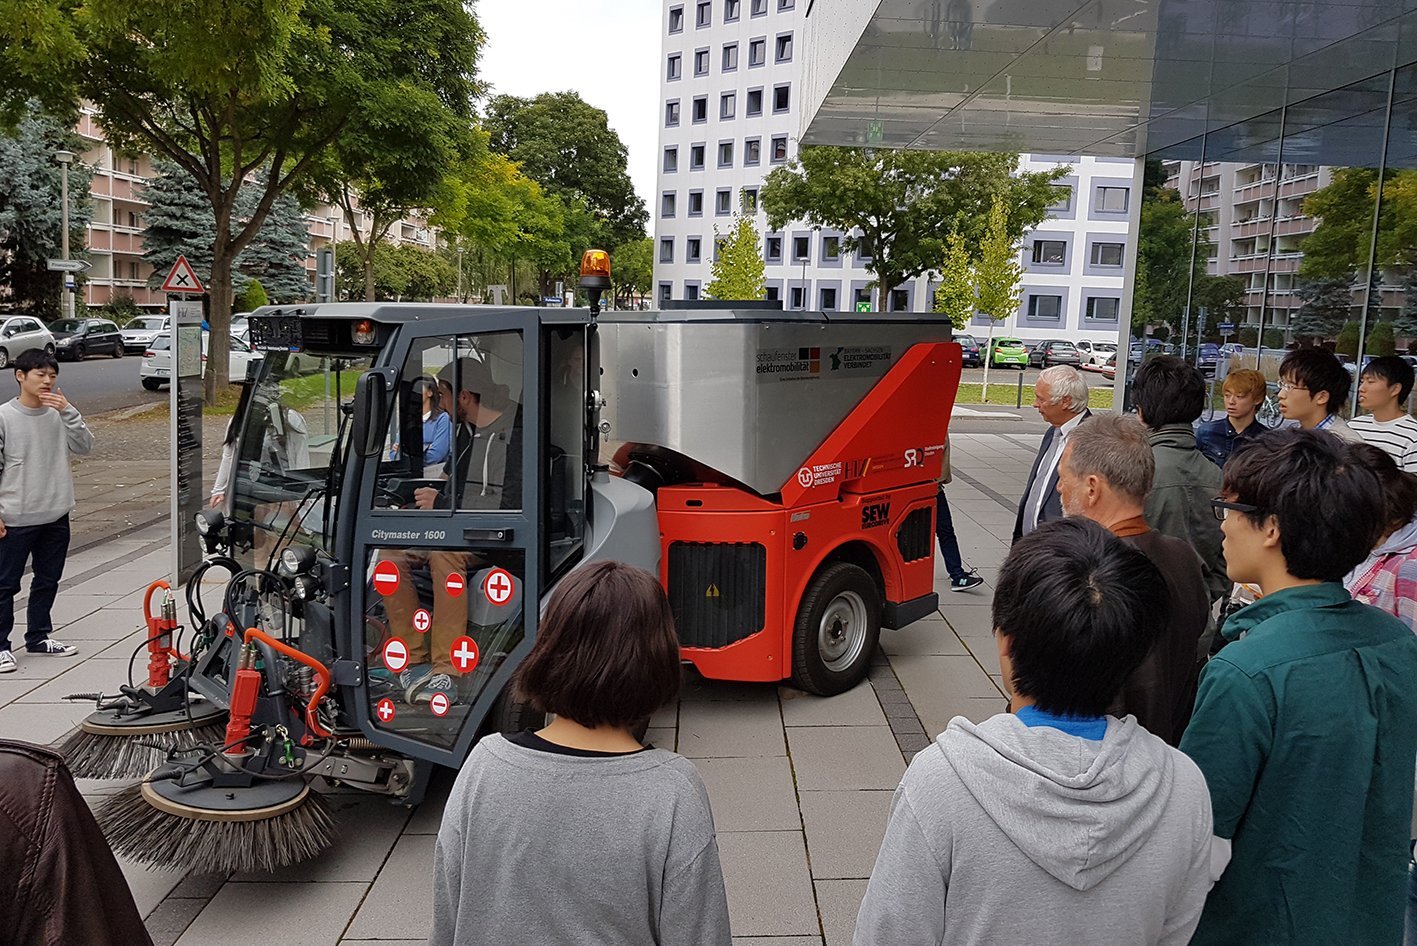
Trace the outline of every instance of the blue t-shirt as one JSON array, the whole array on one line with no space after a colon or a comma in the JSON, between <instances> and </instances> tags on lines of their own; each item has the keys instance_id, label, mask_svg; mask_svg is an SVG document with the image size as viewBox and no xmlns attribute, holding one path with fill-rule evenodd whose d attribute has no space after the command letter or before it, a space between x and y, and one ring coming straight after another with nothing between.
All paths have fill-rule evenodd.
<instances>
[{"instance_id":1,"label":"blue t-shirt","mask_svg":"<svg viewBox=\"0 0 1417 946\"><path fill-rule=\"evenodd\" d=\"M1014 715L1028 727L1048 726L1087 740L1100 741L1106 734L1107 720L1105 716L1065 716L1048 713L1039 709L1035 706L1027 706L1019 709Z\"/></svg>"}]
</instances>

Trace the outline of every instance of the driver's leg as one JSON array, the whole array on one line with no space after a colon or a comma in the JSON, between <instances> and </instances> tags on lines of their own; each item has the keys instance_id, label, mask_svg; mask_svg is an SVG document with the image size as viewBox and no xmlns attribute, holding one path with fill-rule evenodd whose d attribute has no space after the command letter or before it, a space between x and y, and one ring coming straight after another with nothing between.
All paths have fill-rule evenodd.
<instances>
[{"instance_id":1,"label":"driver's leg","mask_svg":"<svg viewBox=\"0 0 1417 946\"><path fill-rule=\"evenodd\" d=\"M428 561L428 554L411 550L387 550L379 554L379 560L394 563L400 571L400 579L394 592L385 596L383 600L390 635L401 638L407 644L409 653L409 670L428 664L430 655L428 635L417 632L413 625L413 615L420 605L418 594L413 578L413 570Z\"/></svg>"},{"instance_id":2,"label":"driver's leg","mask_svg":"<svg viewBox=\"0 0 1417 946\"><path fill-rule=\"evenodd\" d=\"M445 674L454 679L459 676L451 657L453 643L459 637L468 634L468 606L466 594L454 597L446 591L447 578L455 573L461 577L466 589L468 565L472 557L470 553L458 551L438 551L428 554L429 566L433 581L434 607L431 627L427 637L432 649L433 673Z\"/></svg>"}]
</instances>

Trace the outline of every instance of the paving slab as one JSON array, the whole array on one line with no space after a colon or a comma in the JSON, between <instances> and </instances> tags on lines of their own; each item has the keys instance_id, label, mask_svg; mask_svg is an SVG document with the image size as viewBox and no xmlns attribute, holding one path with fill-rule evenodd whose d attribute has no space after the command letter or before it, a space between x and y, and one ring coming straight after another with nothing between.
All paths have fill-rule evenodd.
<instances>
[{"instance_id":1,"label":"paving slab","mask_svg":"<svg viewBox=\"0 0 1417 946\"><path fill-rule=\"evenodd\" d=\"M869 879L886 829L894 791L802 791L800 801L813 877L817 879Z\"/></svg>"},{"instance_id":2,"label":"paving slab","mask_svg":"<svg viewBox=\"0 0 1417 946\"><path fill-rule=\"evenodd\" d=\"M789 687L779 687L783 724L790 726L856 726L884 724L885 720L880 704L870 683L864 680L848 691L831 697L820 697Z\"/></svg>"},{"instance_id":3,"label":"paving slab","mask_svg":"<svg viewBox=\"0 0 1417 946\"><path fill-rule=\"evenodd\" d=\"M867 887L867 880L822 880L816 882L815 889L827 946L851 946L861 902Z\"/></svg>"},{"instance_id":4,"label":"paving slab","mask_svg":"<svg viewBox=\"0 0 1417 946\"><path fill-rule=\"evenodd\" d=\"M802 826L791 766L786 756L747 758L697 759L694 763L708 789L716 831L759 831L800 830Z\"/></svg>"},{"instance_id":5,"label":"paving slab","mask_svg":"<svg viewBox=\"0 0 1417 946\"><path fill-rule=\"evenodd\" d=\"M819 935L820 931L802 832L720 832L718 841L728 898L731 928L739 936Z\"/></svg>"},{"instance_id":6,"label":"paving slab","mask_svg":"<svg viewBox=\"0 0 1417 946\"><path fill-rule=\"evenodd\" d=\"M734 946L822 946L823 941L821 936L761 937L743 937L735 936L732 941Z\"/></svg>"},{"instance_id":7,"label":"paving slab","mask_svg":"<svg viewBox=\"0 0 1417 946\"><path fill-rule=\"evenodd\" d=\"M953 697L979 697L1002 696L981 664L971 656L956 656L905 655L892 658L892 665L903 686L914 700L916 691L934 692Z\"/></svg>"},{"instance_id":8,"label":"paving slab","mask_svg":"<svg viewBox=\"0 0 1417 946\"><path fill-rule=\"evenodd\" d=\"M0 733L7 738L18 739L43 745L56 742L78 724L93 708L92 704L48 703L25 703L15 702L0 708Z\"/></svg>"},{"instance_id":9,"label":"paving slab","mask_svg":"<svg viewBox=\"0 0 1417 946\"><path fill-rule=\"evenodd\" d=\"M129 660L120 658L96 657L79 661L76 655L66 667L65 672L56 675L47 682L34 688L19 698L18 703L62 703L65 695L87 692L101 692L116 696L121 685L129 682ZM145 679L146 663L145 655L133 663L133 672L139 684ZM86 712L92 712L96 705L92 702L69 704L88 708Z\"/></svg>"},{"instance_id":10,"label":"paving slab","mask_svg":"<svg viewBox=\"0 0 1417 946\"><path fill-rule=\"evenodd\" d=\"M868 789L894 790L905 770L904 760L889 727L884 725L864 727L792 727L788 729L788 741L799 790Z\"/></svg>"},{"instance_id":11,"label":"paving slab","mask_svg":"<svg viewBox=\"0 0 1417 946\"><path fill-rule=\"evenodd\" d=\"M774 692L771 702L763 699L718 701L686 701L681 705L678 753L690 758L773 756L785 754L781 714Z\"/></svg>"},{"instance_id":12,"label":"paving slab","mask_svg":"<svg viewBox=\"0 0 1417 946\"><path fill-rule=\"evenodd\" d=\"M283 946L336 946L368 889L368 883L227 883L211 900L177 942L176 946L252 946L256 944L279 944Z\"/></svg>"},{"instance_id":13,"label":"paving slab","mask_svg":"<svg viewBox=\"0 0 1417 946\"><path fill-rule=\"evenodd\" d=\"M433 858L436 837L430 835L410 835L402 837L392 851L345 934L351 938L425 938L430 934L433 904Z\"/></svg>"},{"instance_id":14,"label":"paving slab","mask_svg":"<svg viewBox=\"0 0 1417 946\"><path fill-rule=\"evenodd\" d=\"M916 622L901 630L881 632L881 651L890 656L903 655L967 655L968 651L951 626L942 618L927 618Z\"/></svg>"}]
</instances>

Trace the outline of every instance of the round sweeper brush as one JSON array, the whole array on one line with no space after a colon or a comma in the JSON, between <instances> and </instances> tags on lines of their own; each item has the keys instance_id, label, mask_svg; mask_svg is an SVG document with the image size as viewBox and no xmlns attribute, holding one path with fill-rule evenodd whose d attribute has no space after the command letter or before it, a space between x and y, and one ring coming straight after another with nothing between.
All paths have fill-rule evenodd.
<instances>
[{"instance_id":1,"label":"round sweeper brush","mask_svg":"<svg viewBox=\"0 0 1417 946\"><path fill-rule=\"evenodd\" d=\"M171 749L187 749L200 745L221 742L225 731L226 711L207 702L194 702L189 710L182 708L160 713L140 713L123 706L99 710L89 715L57 747L75 778L124 779L142 777L166 761Z\"/></svg>"},{"instance_id":2,"label":"round sweeper brush","mask_svg":"<svg viewBox=\"0 0 1417 946\"><path fill-rule=\"evenodd\" d=\"M158 869L198 870L216 872L267 872L316 857L335 840L335 827L324 800L302 780L259 781L246 787L184 786L156 771L152 777L107 798L95 815L115 852Z\"/></svg>"}]
</instances>

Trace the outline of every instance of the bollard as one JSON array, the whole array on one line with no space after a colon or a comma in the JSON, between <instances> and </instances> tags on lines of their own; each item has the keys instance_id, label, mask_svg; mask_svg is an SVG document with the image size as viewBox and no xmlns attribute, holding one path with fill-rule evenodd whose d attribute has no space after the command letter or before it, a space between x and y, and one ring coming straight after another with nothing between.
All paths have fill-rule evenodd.
<instances>
[{"instance_id":1,"label":"bollard","mask_svg":"<svg viewBox=\"0 0 1417 946\"><path fill-rule=\"evenodd\" d=\"M1024 372L1020 371L1017 384L1016 404L1016 408L1021 408L1022 404Z\"/></svg>"}]
</instances>

